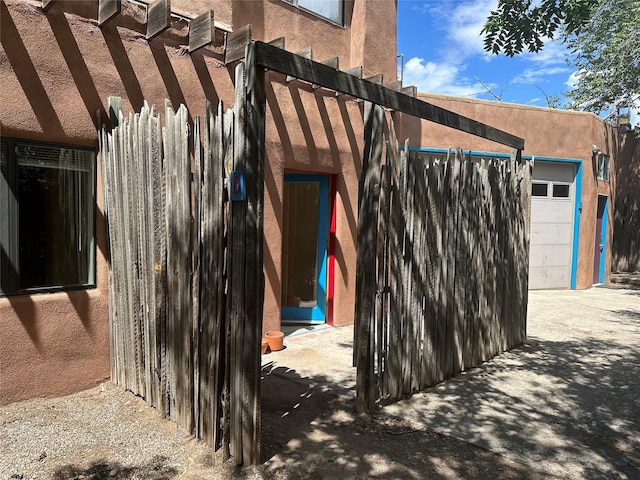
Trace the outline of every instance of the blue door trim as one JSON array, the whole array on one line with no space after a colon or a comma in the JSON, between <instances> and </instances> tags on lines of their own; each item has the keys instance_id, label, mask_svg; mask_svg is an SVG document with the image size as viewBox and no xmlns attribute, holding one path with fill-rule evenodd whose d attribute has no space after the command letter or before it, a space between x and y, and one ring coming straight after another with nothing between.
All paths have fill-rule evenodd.
<instances>
[{"instance_id":1,"label":"blue door trim","mask_svg":"<svg viewBox=\"0 0 640 480\"><path fill-rule=\"evenodd\" d=\"M609 197L601 195L599 197L605 197L605 205L604 205L602 222L601 231L601 241L603 245L603 248L600 254L599 281L599 283L604 283L605 279L605 263L606 259L607 237L608 215Z\"/></svg>"},{"instance_id":2,"label":"blue door trim","mask_svg":"<svg viewBox=\"0 0 640 480\"><path fill-rule=\"evenodd\" d=\"M326 319L327 270L328 207L328 198L329 176L322 174L307 174L297 173L295 174L284 174L284 181L287 183L306 183L313 182L319 184L319 218L317 252L317 265L318 279L317 304L314 308L292 307L281 307L281 317L283 321L304 321L314 323L324 323Z\"/></svg>"}]
</instances>

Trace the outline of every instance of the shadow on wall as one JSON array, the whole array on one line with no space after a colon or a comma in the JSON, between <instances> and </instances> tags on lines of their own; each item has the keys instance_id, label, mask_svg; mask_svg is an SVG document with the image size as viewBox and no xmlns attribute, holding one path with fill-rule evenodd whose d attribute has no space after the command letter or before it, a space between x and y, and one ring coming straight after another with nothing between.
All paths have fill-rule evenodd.
<instances>
[{"instance_id":1,"label":"shadow on wall","mask_svg":"<svg viewBox=\"0 0 640 480\"><path fill-rule=\"evenodd\" d=\"M356 213L352 207L352 196L356 193L349 190L344 178L345 172L355 171L355 175L359 176L362 169L362 160L359 146L363 132L357 134L354 127L353 113L349 111L346 100L328 94L320 89L308 92L309 87L295 80L286 82L285 76L271 72L266 81L265 88L268 113L276 134L268 139L273 157L267 158L265 173L265 195L272 206L279 232L283 230L283 205L279 186L284 181L280 177L284 169L288 168L336 175L337 188L354 246L356 241L357 223ZM281 288L278 272L281 266L276 264L281 255L271 244L265 244L265 273L270 286L279 302ZM343 277L348 278L341 246L336 242L335 258L341 269ZM279 160L285 163L278 167Z\"/></svg>"},{"instance_id":2,"label":"shadow on wall","mask_svg":"<svg viewBox=\"0 0 640 480\"><path fill-rule=\"evenodd\" d=\"M618 157L616 165L616 200L614 210L612 260L612 272L640 272L640 238L637 234L640 230L640 138L635 137L631 134L628 134Z\"/></svg>"},{"instance_id":3,"label":"shadow on wall","mask_svg":"<svg viewBox=\"0 0 640 480\"><path fill-rule=\"evenodd\" d=\"M46 12L27 4L13 4L9 7L2 1L0 7L0 40L13 71L29 103L45 139L61 140L68 138L56 109L62 106L52 103L57 100L50 94L49 84L56 84L55 92L76 91L95 129L108 120L105 103L106 97L125 93L133 111L140 111L145 99L155 103L163 98L146 99L143 88L170 99L175 108L186 103L184 91L167 49L175 51L180 56L185 39L170 31L147 42L145 38L146 24L140 18L141 10L133 5L101 28L94 24L93 10L76 6L79 2L64 3L61 8L54 6ZM208 49L189 54L197 82L189 82L189 88L200 87L206 98L213 104L217 104L219 97L207 64L225 71L225 83L228 76L222 60L224 56L219 45L215 44ZM70 72L51 72L41 69L38 62L46 61L35 54L31 55L23 39L28 33L28 28L41 28L48 24L57 46L51 54L61 57ZM86 51L105 44L111 60L101 66L101 78L91 76ZM154 59L150 65L145 57L144 65L138 65L148 49ZM144 72L146 79L140 79L136 72ZM82 17L76 18L66 12L77 13ZM73 93L68 108L73 108ZM31 27L23 26L27 18ZM84 117L76 117L77 122L84 121ZM109 75L115 76L116 82L109 79ZM48 33L41 29L43 39ZM157 88L162 85L166 93ZM152 70L154 63L158 74ZM159 81L153 82L154 75ZM89 23L82 16L89 18Z\"/></svg>"},{"instance_id":4,"label":"shadow on wall","mask_svg":"<svg viewBox=\"0 0 640 480\"><path fill-rule=\"evenodd\" d=\"M0 42L17 78L25 93L42 131L60 137L64 136L64 130L35 67L23 42L20 34L5 3L0 1Z\"/></svg>"}]
</instances>

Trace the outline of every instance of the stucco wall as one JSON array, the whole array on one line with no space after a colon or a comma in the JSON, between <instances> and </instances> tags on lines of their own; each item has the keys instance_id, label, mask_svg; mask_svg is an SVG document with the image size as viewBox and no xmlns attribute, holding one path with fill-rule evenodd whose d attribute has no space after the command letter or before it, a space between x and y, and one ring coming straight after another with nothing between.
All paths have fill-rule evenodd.
<instances>
[{"instance_id":1,"label":"stucco wall","mask_svg":"<svg viewBox=\"0 0 640 480\"><path fill-rule=\"evenodd\" d=\"M605 195L609 198L605 271L605 282L609 282L613 231L613 205L615 198L616 162L620 152L620 138L615 128L605 123L594 114L503 103L430 94L418 94L421 99L525 139L524 155L576 159L582 160L582 211L580 217L580 233L576 287L582 289L592 287L598 195ZM409 138L412 146L438 148L460 148L483 152L509 153L509 148L488 140L429 122L420 122L410 117L398 115L400 139ZM611 155L611 179L607 182L598 179L593 153L593 145L597 145L602 152Z\"/></svg>"},{"instance_id":2,"label":"stucco wall","mask_svg":"<svg viewBox=\"0 0 640 480\"><path fill-rule=\"evenodd\" d=\"M310 92L300 88L295 82L283 83L284 77L272 74L267 80L267 121L266 125L267 153L265 180L265 308L264 324L267 330L279 325L281 289L283 209L282 198L285 171L297 171L332 174L337 183L336 206L335 287L332 315L334 325L353 324L355 284L354 276L357 215L357 188L361 165L362 120L360 111L356 102L347 102L332 95L325 96L321 90Z\"/></svg>"},{"instance_id":3,"label":"stucco wall","mask_svg":"<svg viewBox=\"0 0 640 480\"><path fill-rule=\"evenodd\" d=\"M204 114L206 100L233 105L232 70L224 65L223 36L219 31L214 44L188 55L188 23L174 17L171 30L147 42L144 7L123 1L123 12L101 28L96 25L97 10L95 2L54 2L48 12L42 12L40 0L8 0L0 3L1 32L0 65L0 118L2 135L98 148L96 129L109 118L106 109L108 96L121 96L125 112L137 112L145 101L162 109L167 98L175 105L186 104L192 117ZM280 318L283 177L286 169L333 174L336 186L336 223L334 325L353 323L357 182L361 166L362 117L357 103L296 86L275 74L268 76L267 151L265 202L265 329L279 328ZM97 245L97 289L0 298L0 404L37 396L61 394L77 390L105 379L109 374L109 360L106 244L100 181L98 177L96 237ZM332 26L279 2L264 1L265 27L274 31L269 37L289 36L288 49L313 45L319 59L341 54L341 68L348 68L352 45L349 28ZM242 5L234 10L234 23L244 25L256 11L242 13ZM385 68L395 68L395 48L389 50ZM394 1L375 2L387 12ZM259 2L236 2L253 8ZM349 18L353 16L353 3L348 3ZM195 5L177 5L188 10Z\"/></svg>"},{"instance_id":4,"label":"stucco wall","mask_svg":"<svg viewBox=\"0 0 640 480\"><path fill-rule=\"evenodd\" d=\"M0 107L1 135L94 147L98 151L96 127L107 119L106 104L108 96L122 96L125 112L139 110L145 100L162 108L167 97L175 105L185 102L193 116L203 114L206 99L215 102L222 98L230 105L233 98L233 87L229 73L222 61L222 43L189 56L183 49L187 33L186 23L175 21L173 30L149 42L144 39L144 14L138 6L123 2L124 13L101 29L97 27L95 19L62 11L63 5L55 4L45 15L39 7L41 2L8 1L0 3L1 34L0 65ZM36 396L62 394L83 388L109 377L109 343L106 244L100 181L98 177L96 228L97 289L0 298L0 404ZM84 14L87 2L70 2L72 7Z\"/></svg>"}]
</instances>

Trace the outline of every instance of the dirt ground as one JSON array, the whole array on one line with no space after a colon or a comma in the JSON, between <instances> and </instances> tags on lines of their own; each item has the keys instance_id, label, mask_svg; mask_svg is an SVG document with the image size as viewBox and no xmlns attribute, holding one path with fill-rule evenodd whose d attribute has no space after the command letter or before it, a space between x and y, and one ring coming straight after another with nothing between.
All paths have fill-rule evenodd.
<instances>
[{"instance_id":1,"label":"dirt ground","mask_svg":"<svg viewBox=\"0 0 640 480\"><path fill-rule=\"evenodd\" d=\"M0 480L9 479L224 479L228 478L273 479L484 479L603 478L640 479L640 397L635 379L640 363L640 290L593 289L583 292L533 292L530 296L528 344L448 382L369 416L354 414L355 369L351 367L352 328L321 328L289 332L284 350L263 356L262 401L263 465L242 469L221 461L220 454L187 436L176 424L166 421L140 399L110 383L74 395L50 399L36 399L0 407Z\"/></svg>"},{"instance_id":2,"label":"dirt ground","mask_svg":"<svg viewBox=\"0 0 640 480\"><path fill-rule=\"evenodd\" d=\"M481 479L493 477L508 479L541 479L549 476L478 447L425 429L418 429L395 417L383 414L373 417L354 415L352 395L342 394L316 382L292 377L292 372L276 368L265 374L263 382L263 466L242 469L221 461L221 455L188 436L175 423L164 420L140 399L110 383L70 396L19 402L0 408L0 479L34 480L181 479L335 479L339 478L430 479Z\"/></svg>"}]
</instances>

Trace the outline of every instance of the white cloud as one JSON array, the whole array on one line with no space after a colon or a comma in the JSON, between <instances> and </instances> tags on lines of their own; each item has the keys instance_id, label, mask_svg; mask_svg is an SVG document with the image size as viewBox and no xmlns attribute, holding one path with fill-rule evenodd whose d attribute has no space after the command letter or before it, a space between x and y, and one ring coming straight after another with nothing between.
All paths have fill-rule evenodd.
<instances>
[{"instance_id":1,"label":"white cloud","mask_svg":"<svg viewBox=\"0 0 640 480\"><path fill-rule=\"evenodd\" d=\"M458 96L477 96L487 92L480 84L463 76L464 66L456 65L451 63L426 61L422 58L417 57L413 57L406 62L404 72L404 85L417 85L418 91ZM487 85L491 88L495 88L495 85Z\"/></svg>"},{"instance_id":2,"label":"white cloud","mask_svg":"<svg viewBox=\"0 0 640 480\"><path fill-rule=\"evenodd\" d=\"M533 53L526 52L522 54L523 59L527 60L539 65L549 66L551 65L566 64L568 50L565 44L561 43L561 41L557 39L553 40L545 39L543 37L544 46L541 52Z\"/></svg>"},{"instance_id":3,"label":"white cloud","mask_svg":"<svg viewBox=\"0 0 640 480\"><path fill-rule=\"evenodd\" d=\"M543 82L545 77L562 73L567 72L569 68L563 67L548 67L546 68L526 68L523 72L512 79L510 83L513 84L534 84Z\"/></svg>"},{"instance_id":4,"label":"white cloud","mask_svg":"<svg viewBox=\"0 0 640 480\"><path fill-rule=\"evenodd\" d=\"M440 17L449 21L446 22L447 36L452 47L452 52L457 56L467 57L480 54L489 60L492 55L484 51L484 39L480 33L491 11L497 7L497 0L476 0L472 2L454 2L455 7Z\"/></svg>"},{"instance_id":5,"label":"white cloud","mask_svg":"<svg viewBox=\"0 0 640 480\"><path fill-rule=\"evenodd\" d=\"M582 74L582 70L577 70L570 74L568 78L564 83L565 85L571 89L575 88Z\"/></svg>"}]
</instances>

